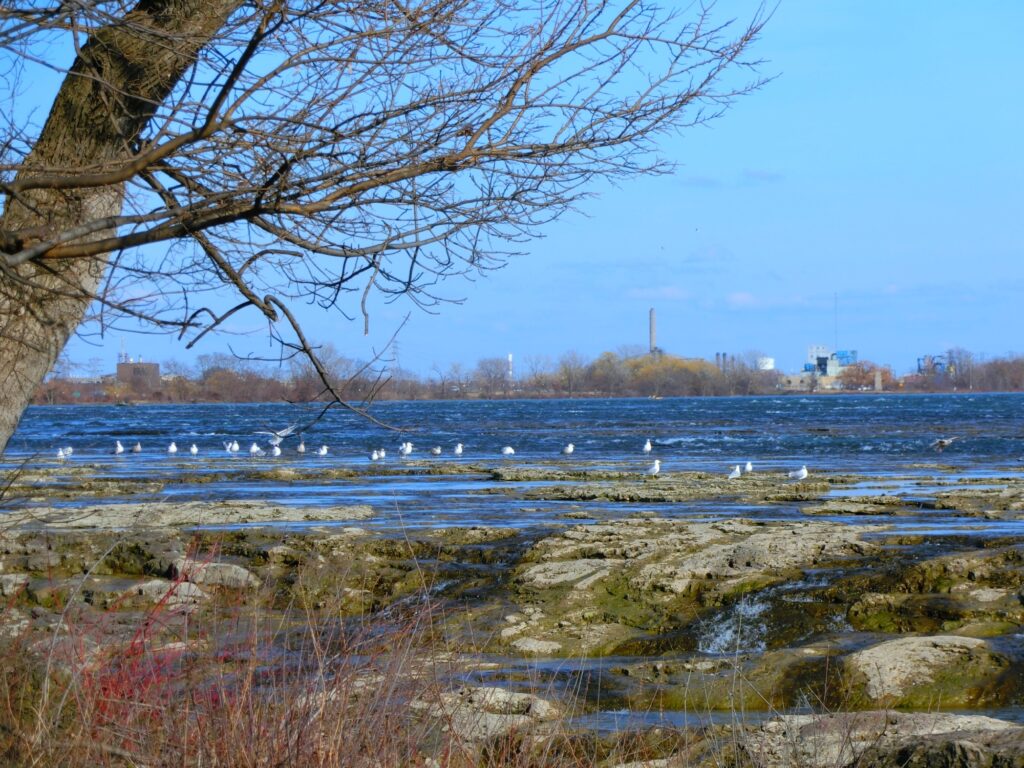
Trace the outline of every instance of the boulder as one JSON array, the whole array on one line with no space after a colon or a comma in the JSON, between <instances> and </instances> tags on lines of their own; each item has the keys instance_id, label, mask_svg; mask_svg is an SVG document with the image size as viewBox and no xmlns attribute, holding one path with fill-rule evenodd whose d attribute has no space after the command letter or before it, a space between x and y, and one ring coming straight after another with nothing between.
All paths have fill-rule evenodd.
<instances>
[{"instance_id":1,"label":"boulder","mask_svg":"<svg viewBox=\"0 0 1024 768\"><path fill-rule=\"evenodd\" d=\"M527 637L514 640L511 644L514 648L522 653L540 655L551 655L556 654L562 650L562 644L558 642L554 641L541 640Z\"/></svg>"},{"instance_id":2,"label":"boulder","mask_svg":"<svg viewBox=\"0 0 1024 768\"><path fill-rule=\"evenodd\" d=\"M192 583L239 590L259 587L261 583L260 579L250 571L241 566L229 563L211 562L184 558L180 558L173 563L172 572L174 576L179 576Z\"/></svg>"},{"instance_id":3,"label":"boulder","mask_svg":"<svg viewBox=\"0 0 1024 768\"><path fill-rule=\"evenodd\" d=\"M1001 679L1011 668L1007 658L991 650L985 640L971 637L939 635L908 637L890 640L851 654L844 659L844 669L851 688L861 691L868 700L876 704L903 707L959 707L1001 704L1010 692L1000 685Z\"/></svg>"},{"instance_id":4,"label":"boulder","mask_svg":"<svg viewBox=\"0 0 1024 768\"><path fill-rule=\"evenodd\" d=\"M28 574L20 573L12 573L0 575L0 597L11 597L23 591L27 586L29 582L29 578Z\"/></svg>"},{"instance_id":5,"label":"boulder","mask_svg":"<svg viewBox=\"0 0 1024 768\"><path fill-rule=\"evenodd\" d=\"M558 719L563 713L561 707L547 700L532 694L515 692L499 687L467 687L441 695L437 704L432 710L433 715L446 721L446 727L466 741L481 742L507 734L514 730L522 730L533 726L540 722Z\"/></svg>"},{"instance_id":6,"label":"boulder","mask_svg":"<svg viewBox=\"0 0 1024 768\"><path fill-rule=\"evenodd\" d=\"M153 579L134 586L126 592L126 596L139 596L152 603L164 602L170 606L193 605L207 598L207 594L198 586L194 583L185 581L177 582L161 579Z\"/></svg>"},{"instance_id":7,"label":"boulder","mask_svg":"<svg viewBox=\"0 0 1024 768\"><path fill-rule=\"evenodd\" d=\"M901 713L872 711L826 715L788 715L772 719L760 728L737 734L736 739L755 764L767 768L834 768L838 766L889 766L895 767L991 768L998 766L1017 768L1024 765L1020 758L1024 753L1024 728L1016 724L990 717L937 713ZM986 762L986 755L1000 754L1017 762L993 760ZM926 761L929 754L942 758L933 762Z\"/></svg>"}]
</instances>

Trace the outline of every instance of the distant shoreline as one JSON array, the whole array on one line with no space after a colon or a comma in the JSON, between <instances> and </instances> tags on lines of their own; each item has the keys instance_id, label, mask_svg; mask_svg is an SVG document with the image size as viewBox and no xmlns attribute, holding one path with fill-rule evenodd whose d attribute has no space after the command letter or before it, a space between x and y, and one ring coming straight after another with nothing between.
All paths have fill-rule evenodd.
<instances>
[{"instance_id":1,"label":"distant shoreline","mask_svg":"<svg viewBox=\"0 0 1024 768\"><path fill-rule=\"evenodd\" d=\"M369 405L387 403L484 402L566 401L611 400L664 401L714 399L761 399L779 397L847 397L866 396L907 397L924 396L1021 395L1024 390L976 390L922 391L893 390L873 391L825 390L812 392L789 390L770 393L742 394L674 395L659 397L634 395L578 394L571 396L560 394L498 397L400 398L380 397ZM34 402L29 407L52 407L104 406L113 407L165 406L272 404L285 405L326 406L329 401L318 400L299 402L283 400L218 400L210 399L186 401L154 400L137 400L120 402L98 401L79 401L46 403Z\"/></svg>"}]
</instances>

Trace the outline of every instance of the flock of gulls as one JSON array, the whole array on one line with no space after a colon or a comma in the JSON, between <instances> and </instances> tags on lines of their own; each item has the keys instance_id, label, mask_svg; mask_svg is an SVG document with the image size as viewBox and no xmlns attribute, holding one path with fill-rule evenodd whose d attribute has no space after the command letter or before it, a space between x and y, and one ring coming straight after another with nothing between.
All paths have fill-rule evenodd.
<instances>
[{"instance_id":1,"label":"flock of gulls","mask_svg":"<svg viewBox=\"0 0 1024 768\"><path fill-rule=\"evenodd\" d=\"M294 435L300 439L295 449L298 454L307 454L307 447L296 423L280 430L262 430L255 433L268 436L265 442L270 446L269 451L260 446L258 442L253 442L248 450L249 455L254 458L269 455L277 457L282 455L281 442ZM736 464L727 475L728 480L734 480L754 471L752 462L748 461L744 465ZM131 449L126 449L120 440L116 440L112 453L117 456L128 452L140 454L143 450L140 442L136 442ZM955 436L937 439L928 446L939 454L959 438ZM799 482L807 478L810 473L804 464L799 469L788 472L788 479ZM224 451L233 456L242 451L238 440L223 441ZM399 446L398 453L403 458L409 457L414 451L413 442L405 441ZM58 461L64 461L73 455L73 447L68 446L59 448L56 455ZM660 473L661 461L655 458L644 474L655 477ZM369 459L374 462L383 461L387 454L383 447L370 452ZM642 447L642 453L647 456L653 452L652 440L647 439ZM314 451L317 456L323 457L328 455L329 451L327 444L322 444ZM512 445L501 448L502 457L511 457L516 454ZM575 446L570 441L560 451L567 456L574 454ZM173 440L166 449L167 455L176 455L180 450ZM455 456L463 456L464 445L458 442L452 451ZM435 446L429 449L432 456L441 456L443 452L442 446ZM193 442L188 449L189 454L196 457L201 451Z\"/></svg>"},{"instance_id":2,"label":"flock of gulls","mask_svg":"<svg viewBox=\"0 0 1024 768\"><path fill-rule=\"evenodd\" d=\"M300 455L307 453L307 446L301 434L297 434L298 425L292 425L281 430L262 430L254 433L268 436L265 441L270 449L265 449L257 442L253 442L248 450L249 456L254 458L269 455L277 457L282 455L281 443L287 438L296 435L300 440L294 451ZM143 452L141 442L136 442L130 449L117 439L111 454L118 455L129 453L139 454ZM752 461L742 466L738 464L726 475L730 481L754 471ZM224 451L231 456L241 453L241 446L237 440L223 441ZM808 478L808 471L805 464L800 469L788 472L788 479L799 481ZM413 442L405 441L399 446L398 453L403 458L409 457L414 451ZM56 456L57 460L62 462L71 457L74 451L72 446L58 448ZM367 458L374 462L383 461L388 454L383 447L372 451ZM656 459L643 473L648 476L656 476L660 473L661 461ZM940 451L957 438L936 441L932 446ZM173 441L165 448L168 455L175 455L180 452L177 443ZM327 456L330 450L325 443L312 452L321 457ZM516 455L513 446L506 446L501 449L501 455L507 458ZM654 446L648 438L641 448L643 455L651 454ZM567 456L574 454L575 446L570 441L560 451ZM464 445L458 442L451 452L456 456L463 456ZM434 446L428 450L432 456L441 456L443 452L442 446ZM187 450L190 455L197 456L201 451L195 442Z\"/></svg>"}]
</instances>

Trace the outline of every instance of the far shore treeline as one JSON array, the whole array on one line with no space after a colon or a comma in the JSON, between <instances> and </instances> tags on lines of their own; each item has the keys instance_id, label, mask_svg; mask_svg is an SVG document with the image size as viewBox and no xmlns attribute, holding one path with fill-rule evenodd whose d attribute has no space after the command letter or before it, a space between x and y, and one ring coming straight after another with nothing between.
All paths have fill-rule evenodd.
<instances>
[{"instance_id":1,"label":"far shore treeline","mask_svg":"<svg viewBox=\"0 0 1024 768\"><path fill-rule=\"evenodd\" d=\"M734 396L786 393L873 391L879 383L884 392L1024 391L1024 356L1012 356L983 360L963 350L950 351L957 364L941 371L895 377L890 369L865 360L850 366L826 388L813 376L797 376L758 368L756 353L733 357L721 364L663 353L649 354L627 349L604 353L591 361L572 351L556 359L528 356L511 370L507 358L483 358L472 368L455 363L422 376L402 369L393 362L373 364L345 357L328 344L319 355L334 382L349 400L484 399L512 398ZM298 359L282 363L248 360L220 353L199 356L194 366L175 361L162 362L159 380L144 387L98 372L98 361L92 361L90 375L83 375L66 361L39 387L32 402L39 404L151 402L256 402L311 401L323 396L323 385L308 361Z\"/></svg>"}]
</instances>

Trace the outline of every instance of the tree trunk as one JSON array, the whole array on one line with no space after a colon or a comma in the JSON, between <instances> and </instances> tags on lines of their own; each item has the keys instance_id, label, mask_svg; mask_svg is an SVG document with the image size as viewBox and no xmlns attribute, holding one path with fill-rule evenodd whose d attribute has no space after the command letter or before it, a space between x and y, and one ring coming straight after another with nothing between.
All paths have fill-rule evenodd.
<instances>
[{"instance_id":1,"label":"tree trunk","mask_svg":"<svg viewBox=\"0 0 1024 768\"><path fill-rule=\"evenodd\" d=\"M17 180L43 175L66 175L115 169L132 156L134 145L159 106L165 100L201 50L224 25L229 15L241 5L241 0L142 0L122 21L99 29L91 36L61 86L43 130L19 172ZM36 388L45 377L100 288L109 258L105 256L59 260L40 258L0 272L0 454L5 448ZM0 222L0 235L11 252L48 240L71 227L120 213L124 196L124 184L78 189L30 189L17 198L9 197ZM89 239L108 237L111 231L93 233Z\"/></svg>"}]
</instances>

